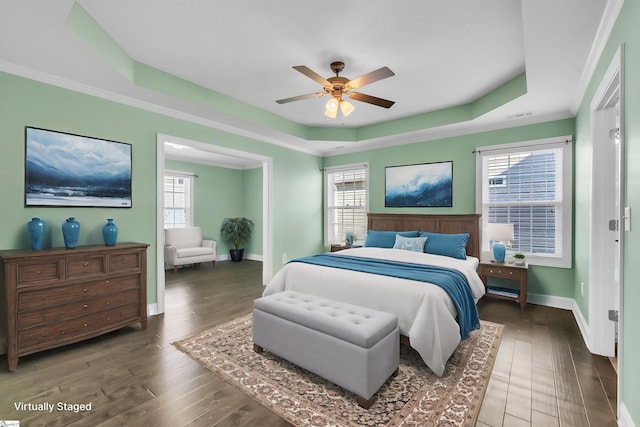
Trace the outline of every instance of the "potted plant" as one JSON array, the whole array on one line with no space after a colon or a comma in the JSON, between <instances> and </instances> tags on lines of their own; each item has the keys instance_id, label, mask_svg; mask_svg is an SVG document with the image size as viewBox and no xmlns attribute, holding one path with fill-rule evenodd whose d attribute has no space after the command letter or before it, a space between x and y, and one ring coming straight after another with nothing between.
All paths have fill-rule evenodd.
<instances>
[{"instance_id":1,"label":"potted plant","mask_svg":"<svg viewBox=\"0 0 640 427\"><path fill-rule=\"evenodd\" d=\"M523 266L525 263L525 255L522 253L515 253L513 256L515 265Z\"/></svg>"},{"instance_id":2,"label":"potted plant","mask_svg":"<svg viewBox=\"0 0 640 427\"><path fill-rule=\"evenodd\" d=\"M220 230L222 240L230 246L230 251L231 261L235 262L239 262L243 260L244 245L250 240L253 227L253 221L243 217L241 218L225 218L222 223Z\"/></svg>"}]
</instances>

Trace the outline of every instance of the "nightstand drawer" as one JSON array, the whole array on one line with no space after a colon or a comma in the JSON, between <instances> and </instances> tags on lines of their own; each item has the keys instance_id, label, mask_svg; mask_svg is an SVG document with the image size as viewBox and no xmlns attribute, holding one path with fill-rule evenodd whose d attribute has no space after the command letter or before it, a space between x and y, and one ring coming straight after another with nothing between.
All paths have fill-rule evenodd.
<instances>
[{"instance_id":1,"label":"nightstand drawer","mask_svg":"<svg viewBox=\"0 0 640 427\"><path fill-rule=\"evenodd\" d=\"M526 270L522 269L510 268L506 268L498 266L492 267L488 267L482 266L480 274L485 275L492 277L496 277L516 280L520 280L525 273L526 275Z\"/></svg>"}]
</instances>

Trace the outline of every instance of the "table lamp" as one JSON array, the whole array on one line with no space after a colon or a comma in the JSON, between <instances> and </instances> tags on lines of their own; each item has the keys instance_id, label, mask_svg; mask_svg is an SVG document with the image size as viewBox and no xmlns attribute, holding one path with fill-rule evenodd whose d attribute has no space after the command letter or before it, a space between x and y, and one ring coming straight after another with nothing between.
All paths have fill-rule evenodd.
<instances>
[{"instance_id":1,"label":"table lamp","mask_svg":"<svg viewBox=\"0 0 640 427\"><path fill-rule=\"evenodd\" d=\"M488 223L488 238L493 241L493 252L495 261L500 262L504 262L506 253L506 248L505 243L514 239L514 231L513 224L501 223Z\"/></svg>"}]
</instances>

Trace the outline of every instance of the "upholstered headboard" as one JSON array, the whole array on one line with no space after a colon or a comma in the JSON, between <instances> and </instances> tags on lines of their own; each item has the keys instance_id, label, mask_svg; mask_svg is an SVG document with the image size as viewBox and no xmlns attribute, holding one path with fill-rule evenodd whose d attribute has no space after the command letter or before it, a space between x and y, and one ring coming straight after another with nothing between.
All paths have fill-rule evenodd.
<instances>
[{"instance_id":1,"label":"upholstered headboard","mask_svg":"<svg viewBox=\"0 0 640 427\"><path fill-rule=\"evenodd\" d=\"M414 230L450 234L465 233L469 233L469 239L466 247L468 255L480 258L480 214L463 214L441 215L419 214L398 214L368 213L368 230L389 231L410 231Z\"/></svg>"}]
</instances>

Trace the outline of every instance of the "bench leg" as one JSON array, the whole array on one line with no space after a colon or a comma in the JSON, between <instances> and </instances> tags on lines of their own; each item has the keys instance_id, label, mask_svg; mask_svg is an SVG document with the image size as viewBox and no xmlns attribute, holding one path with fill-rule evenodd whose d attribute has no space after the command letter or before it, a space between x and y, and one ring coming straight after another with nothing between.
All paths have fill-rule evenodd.
<instances>
[{"instance_id":1,"label":"bench leg","mask_svg":"<svg viewBox=\"0 0 640 427\"><path fill-rule=\"evenodd\" d=\"M369 409L377 397L375 395L370 398L371 399L366 399L360 396L356 396L356 401L358 405L365 409Z\"/></svg>"},{"instance_id":2,"label":"bench leg","mask_svg":"<svg viewBox=\"0 0 640 427\"><path fill-rule=\"evenodd\" d=\"M254 343L253 346L253 348L254 352L259 353L260 353L264 352L264 348Z\"/></svg>"},{"instance_id":3,"label":"bench leg","mask_svg":"<svg viewBox=\"0 0 640 427\"><path fill-rule=\"evenodd\" d=\"M173 270L174 273L176 273L178 269L178 266L174 265Z\"/></svg>"},{"instance_id":4,"label":"bench leg","mask_svg":"<svg viewBox=\"0 0 640 427\"><path fill-rule=\"evenodd\" d=\"M213 268L215 269L215 265L216 261L214 261L216 260L212 261Z\"/></svg>"}]
</instances>

